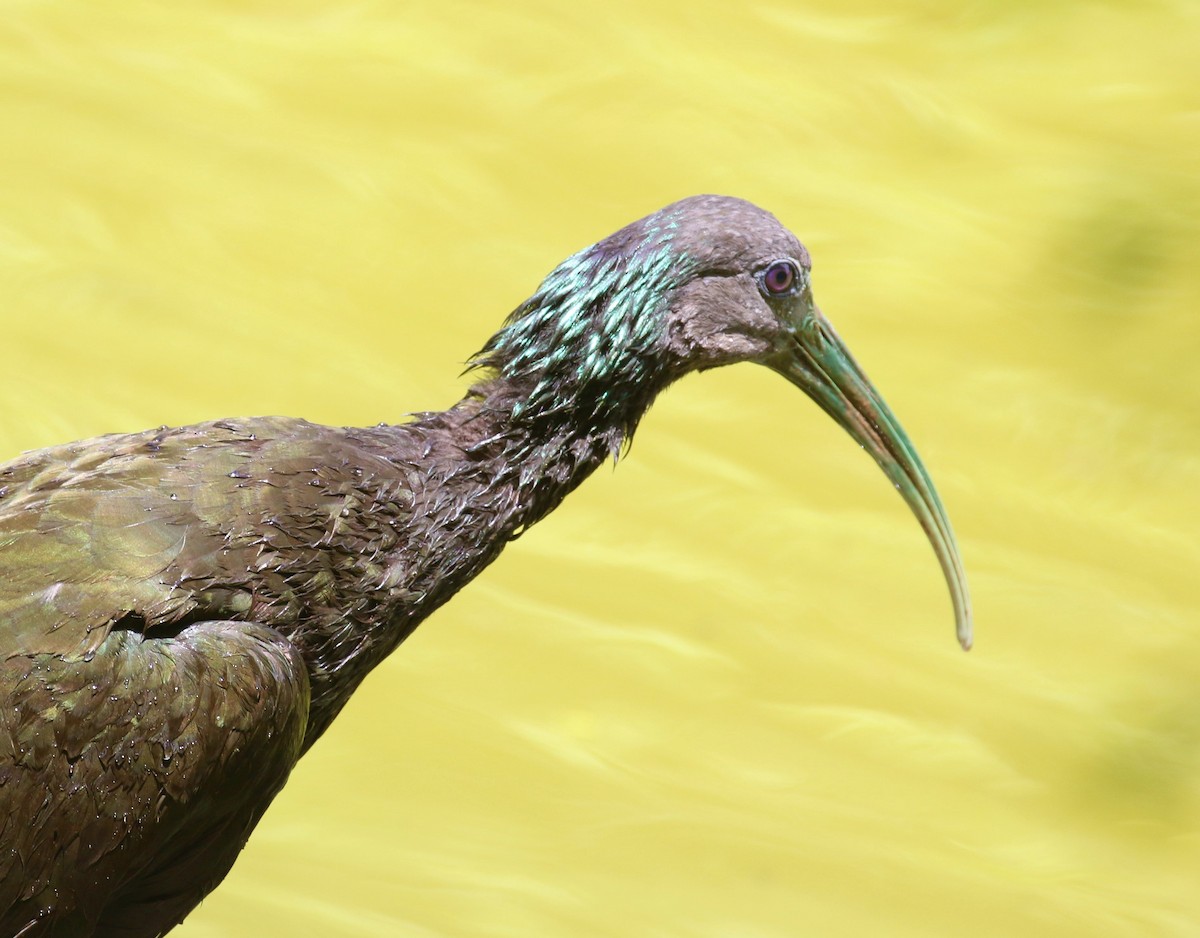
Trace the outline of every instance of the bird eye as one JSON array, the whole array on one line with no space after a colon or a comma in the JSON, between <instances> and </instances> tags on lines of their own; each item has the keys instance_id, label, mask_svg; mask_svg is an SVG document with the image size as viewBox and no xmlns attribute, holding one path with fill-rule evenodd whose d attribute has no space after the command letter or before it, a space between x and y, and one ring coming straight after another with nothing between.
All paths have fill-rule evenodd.
<instances>
[{"instance_id":1,"label":"bird eye","mask_svg":"<svg viewBox=\"0 0 1200 938\"><path fill-rule=\"evenodd\" d=\"M777 297L789 295L795 292L800 278L796 265L791 260L780 260L772 263L763 271L760 277L760 287L765 294L770 297Z\"/></svg>"}]
</instances>

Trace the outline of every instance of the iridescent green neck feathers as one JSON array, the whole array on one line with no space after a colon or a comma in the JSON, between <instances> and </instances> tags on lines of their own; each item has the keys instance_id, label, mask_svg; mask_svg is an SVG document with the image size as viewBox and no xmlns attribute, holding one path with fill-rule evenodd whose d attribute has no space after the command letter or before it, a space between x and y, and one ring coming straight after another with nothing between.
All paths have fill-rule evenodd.
<instances>
[{"instance_id":1,"label":"iridescent green neck feathers","mask_svg":"<svg viewBox=\"0 0 1200 938\"><path fill-rule=\"evenodd\" d=\"M655 394L670 380L664 354L668 299L672 290L694 273L694 264L671 245L674 222L658 218L658 225L632 226L568 258L547 276L536 292L510 315L504 326L471 361L471 367L491 370L495 378L521 391L512 411L514 419L534 422L569 415L574 425L592 430L618 426L626 437Z\"/></svg>"}]
</instances>

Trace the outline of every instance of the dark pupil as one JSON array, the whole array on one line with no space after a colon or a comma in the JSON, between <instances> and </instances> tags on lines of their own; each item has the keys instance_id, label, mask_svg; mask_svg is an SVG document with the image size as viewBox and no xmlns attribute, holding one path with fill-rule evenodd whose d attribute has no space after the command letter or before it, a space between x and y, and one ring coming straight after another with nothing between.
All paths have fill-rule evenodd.
<instances>
[{"instance_id":1,"label":"dark pupil","mask_svg":"<svg viewBox=\"0 0 1200 938\"><path fill-rule=\"evenodd\" d=\"M776 294L784 293L792 287L796 275L791 265L787 263L777 263L768 268L765 278L766 285L769 291Z\"/></svg>"}]
</instances>

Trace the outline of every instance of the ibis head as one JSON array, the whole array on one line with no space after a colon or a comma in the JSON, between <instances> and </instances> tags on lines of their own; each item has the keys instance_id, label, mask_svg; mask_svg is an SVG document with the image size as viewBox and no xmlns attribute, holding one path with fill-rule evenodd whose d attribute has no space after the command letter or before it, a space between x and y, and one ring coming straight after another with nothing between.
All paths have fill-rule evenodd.
<instances>
[{"instance_id":1,"label":"ibis head","mask_svg":"<svg viewBox=\"0 0 1200 938\"><path fill-rule=\"evenodd\" d=\"M958 640L967 649L972 643L971 609L966 580L954 535L939 496L906 432L814 301L809 251L775 216L739 198L705 195L681 200L631 224L560 263L473 360L505 379L526 386L520 406L531 418L570 412L574 420L613 426L613 450L628 437L654 394L683 373L745 361L767 365L806 393L873 457L913 511L933 546L952 595Z\"/></svg>"}]
</instances>

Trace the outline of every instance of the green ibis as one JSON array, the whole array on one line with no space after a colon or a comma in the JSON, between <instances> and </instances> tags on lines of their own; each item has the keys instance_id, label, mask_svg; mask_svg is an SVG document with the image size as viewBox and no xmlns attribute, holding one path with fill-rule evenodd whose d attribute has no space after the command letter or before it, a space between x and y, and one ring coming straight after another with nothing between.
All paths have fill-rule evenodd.
<instances>
[{"instance_id":1,"label":"green ibis","mask_svg":"<svg viewBox=\"0 0 1200 938\"><path fill-rule=\"evenodd\" d=\"M0 469L0 934L28 936L161 936L220 882L296 763L330 725L364 677L433 612L608 458L616 458L657 394L687 372L743 361L763 363L802 389L873 456L913 510L934 547L952 594L960 643L971 642L971 614L963 568L942 503L903 430L812 299L809 252L770 214L738 198L698 196L669 205L566 259L471 360L478 379L458 404L396 425L341 429L283 417L242 418L95 438L24 454Z\"/></svg>"}]
</instances>

